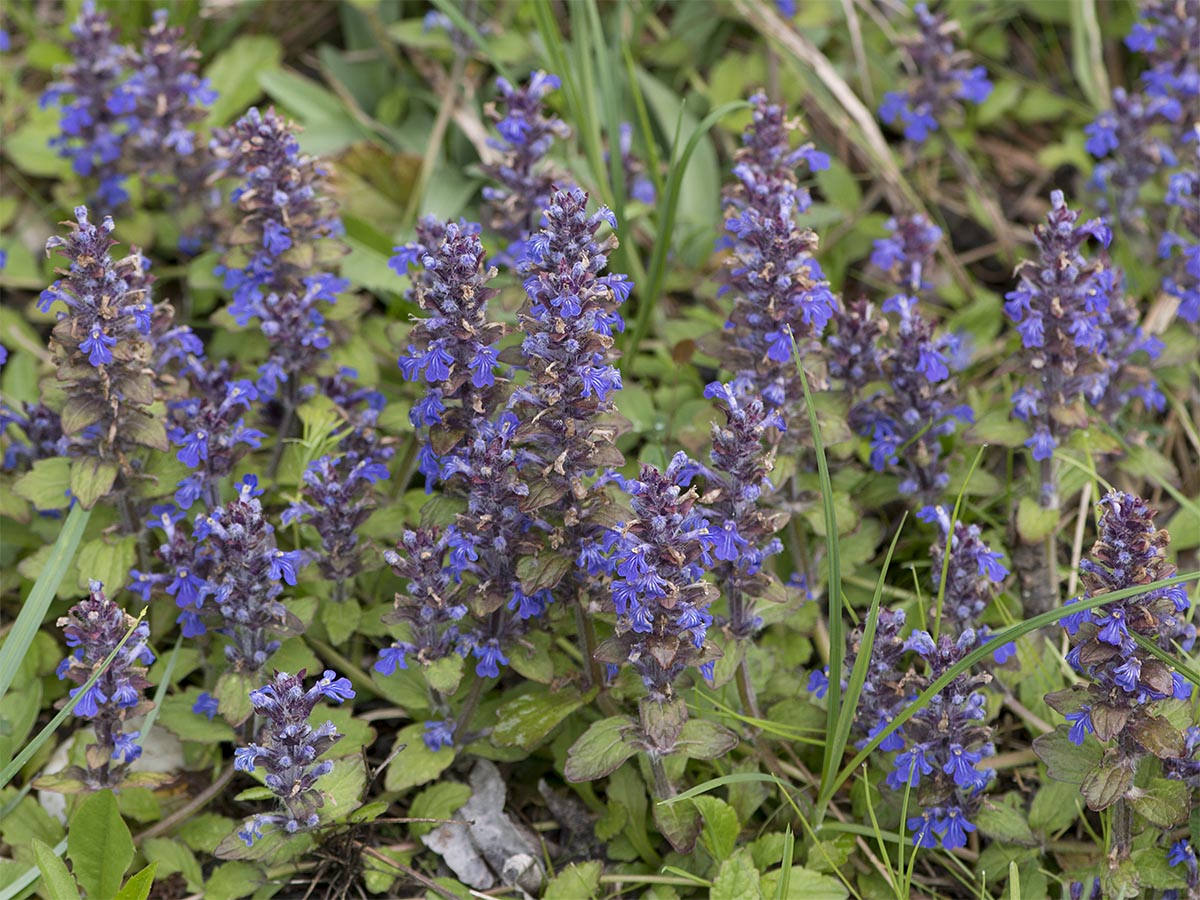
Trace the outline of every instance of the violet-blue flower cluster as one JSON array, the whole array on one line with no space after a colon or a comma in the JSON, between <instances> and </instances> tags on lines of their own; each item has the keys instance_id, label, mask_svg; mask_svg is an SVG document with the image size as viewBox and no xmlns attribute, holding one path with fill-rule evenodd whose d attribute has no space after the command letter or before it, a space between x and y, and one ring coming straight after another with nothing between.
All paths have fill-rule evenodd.
<instances>
[{"instance_id":1,"label":"violet-blue flower cluster","mask_svg":"<svg viewBox=\"0 0 1200 900\"><path fill-rule=\"evenodd\" d=\"M149 339L154 311L149 294L148 262L136 249L127 257L115 261L109 251L116 244L113 220L107 216L99 226L90 221L86 207L77 207L70 235L50 237L46 251L56 250L70 261L69 269L57 271L62 277L41 293L38 308L47 313L59 302L65 305L52 332L51 346L60 381L68 398L62 412L61 425L73 455L94 456L117 465L139 445L165 451L168 446L163 425L148 411L156 396L154 373L147 368L153 348Z\"/></svg>"},{"instance_id":2,"label":"violet-blue flower cluster","mask_svg":"<svg viewBox=\"0 0 1200 900\"><path fill-rule=\"evenodd\" d=\"M981 104L989 95L993 87L983 65L970 66L970 52L956 48L959 26L941 13L931 13L925 3L914 6L919 34L902 41L914 73L906 90L885 93L878 115L884 122L903 129L906 140L917 145L922 144L952 116L962 115L963 103Z\"/></svg>"},{"instance_id":3,"label":"violet-blue flower cluster","mask_svg":"<svg viewBox=\"0 0 1200 900\"><path fill-rule=\"evenodd\" d=\"M713 422L711 464L707 469L705 504L711 518L710 533L717 580L729 605L728 632L736 640L749 640L761 626L763 620L756 613L755 601L768 593L775 579L763 568L768 558L783 551L782 543L775 535L786 523L787 515L769 510L766 500L774 489L769 477L774 465L774 448L787 426L778 410L768 410L757 396L739 397L730 386L715 382L705 387L705 396L714 400L725 418L724 425Z\"/></svg>"},{"instance_id":4,"label":"violet-blue flower cluster","mask_svg":"<svg viewBox=\"0 0 1200 900\"><path fill-rule=\"evenodd\" d=\"M98 11L91 0L86 0L71 30L73 38L68 47L72 61L42 96L42 105L57 104L61 108L60 135L50 142L62 156L71 159L74 172L85 177L98 176L97 203L111 211L130 199L124 183L130 174L144 180L149 175L163 176L174 206L179 207L206 190L204 182L212 166L206 148L198 144L196 128L217 96L209 83L196 74L199 52L183 40L184 30L167 26L167 10L157 10L152 25L143 34L140 48L122 45L106 14Z\"/></svg>"},{"instance_id":5,"label":"violet-blue flower cluster","mask_svg":"<svg viewBox=\"0 0 1200 900\"><path fill-rule=\"evenodd\" d=\"M986 643L989 639L989 630L982 622L982 615L1009 571L1001 562L1001 554L993 551L983 540L979 526L955 521L951 532L950 513L945 506L925 507L917 516L923 521L936 523L941 532L942 538L931 546L933 590L942 596L942 627L958 635L969 629L974 630L978 643ZM1004 663L1015 651L1015 645L1007 644L996 649L994 656L995 662ZM945 559L947 539L950 545L949 560ZM947 586L942 590L943 570Z\"/></svg>"},{"instance_id":6,"label":"violet-blue flower cluster","mask_svg":"<svg viewBox=\"0 0 1200 900\"><path fill-rule=\"evenodd\" d=\"M1190 683L1141 646L1135 635L1168 650L1176 641L1187 651L1195 644L1196 628L1185 620L1190 603L1184 584L1149 591L1072 614L1061 620L1073 643L1066 660L1091 682L1084 690L1058 692L1068 698L1051 703L1071 722L1070 740L1080 745L1089 732L1106 742L1122 734L1146 741L1145 750L1159 755L1162 745L1157 739L1150 743L1143 727L1155 702L1170 698L1185 699L1191 695ZM1136 495L1113 491L1102 498L1098 538L1088 558L1080 561L1080 579L1085 589L1083 600L1169 578L1177 571L1166 559L1167 532L1154 527L1155 511ZM1128 740L1118 743L1124 756L1131 752Z\"/></svg>"},{"instance_id":7,"label":"violet-blue flower cluster","mask_svg":"<svg viewBox=\"0 0 1200 900\"><path fill-rule=\"evenodd\" d=\"M1095 240L1106 249L1112 239L1111 231L1101 218L1077 224L1079 214L1068 208L1061 190L1051 193L1052 208L1045 224L1034 227L1038 258L1024 261L1018 266L1019 286L1006 295L1005 314L1015 325L1023 346L1022 368L1034 374L1013 396L1014 415L1031 426L1033 434L1025 443L1036 461L1048 460L1073 429L1087 423L1083 402L1091 388L1105 350L1110 298L1116 279L1106 256L1089 261L1082 252L1088 240Z\"/></svg>"},{"instance_id":8,"label":"violet-blue flower cluster","mask_svg":"<svg viewBox=\"0 0 1200 900\"><path fill-rule=\"evenodd\" d=\"M300 632L300 621L285 608L279 598L285 584L295 586L299 571L309 560L302 550L284 551L277 547L273 527L265 518L258 496L262 494L255 476L247 474L239 484L237 498L196 517L190 540L176 526L182 515L171 507L160 509L156 525L165 531L166 540L157 551L169 572L149 573L133 570L131 589L139 591L147 602L154 588L163 586L181 610L179 619L184 637L196 637L206 632L205 615L218 617L217 631L228 639L224 654L235 672L258 673L280 644L278 637Z\"/></svg>"},{"instance_id":9,"label":"violet-blue flower cluster","mask_svg":"<svg viewBox=\"0 0 1200 900\"><path fill-rule=\"evenodd\" d=\"M939 841L946 850L965 847L968 833L977 830L971 820L981 804L981 793L994 777L994 771L984 766L984 760L996 753L986 721L986 698L977 688L992 680L988 673L973 674L968 671L957 676L904 724L904 748L894 759L894 770L888 776L888 785L896 790L914 787L922 813L907 820L915 844L929 848ZM927 632L914 631L905 645L928 662L928 673L912 678L912 690L919 693L976 647L979 636L969 627L955 638L943 633L936 642Z\"/></svg>"},{"instance_id":10,"label":"violet-blue flower cluster","mask_svg":"<svg viewBox=\"0 0 1200 900\"><path fill-rule=\"evenodd\" d=\"M323 164L301 152L292 126L270 110L264 114L253 108L229 128L215 132L211 145L220 175L242 180L230 197L240 214L235 226L222 236L228 252L217 271L234 297L228 309L240 326L257 319L271 346L271 356L259 369L258 389L266 397L275 397L280 381L287 384L293 403L301 395L297 378L313 373L331 342L319 304L332 304L349 283L326 270L342 252L333 241L342 231L327 184L329 172Z\"/></svg>"},{"instance_id":11,"label":"violet-blue flower cluster","mask_svg":"<svg viewBox=\"0 0 1200 900\"><path fill-rule=\"evenodd\" d=\"M718 591L701 578L712 567L715 539L704 508L698 504L699 495L691 482L703 469L682 451L676 454L664 471L643 463L639 478L619 481L629 495L634 518L607 531L600 549L605 555L607 569L612 573L611 600L617 616L615 637L601 645L597 655L605 663L630 666L641 676L651 702L666 703L677 698L675 682L688 668L699 668L702 675L710 680L719 651L706 636L713 621L709 608Z\"/></svg>"},{"instance_id":12,"label":"violet-blue flower cluster","mask_svg":"<svg viewBox=\"0 0 1200 900\"><path fill-rule=\"evenodd\" d=\"M153 705L143 695L149 684L146 678L147 668L156 659L148 646L149 626L145 621L138 623L106 595L100 582L92 580L89 585L90 597L77 603L57 623L63 630L70 653L57 668L57 676L79 685L70 690L71 698L79 695L84 685L104 663L132 628L133 633L98 679L76 702L73 714L88 720L97 742L88 746L86 755L87 769L83 779L90 789L98 790L119 785L130 764L140 757L139 731L127 729L127 719L145 714Z\"/></svg>"},{"instance_id":13,"label":"violet-blue flower cluster","mask_svg":"<svg viewBox=\"0 0 1200 900\"><path fill-rule=\"evenodd\" d=\"M735 391L758 393L769 407L785 409L802 397L792 351L793 338L803 357L820 350L819 340L839 304L814 256L818 241L813 231L799 227L798 218L811 205L809 191L799 183L796 169L803 162L814 172L828 167L828 157L807 144L792 148L788 137L799 125L786 119L783 110L760 94L750 98L755 107L751 126L746 131L733 168L738 181L724 192L726 242L731 249L726 282L722 290L734 293L733 308L726 327L732 334L729 349Z\"/></svg>"},{"instance_id":14,"label":"violet-blue flower cluster","mask_svg":"<svg viewBox=\"0 0 1200 900\"><path fill-rule=\"evenodd\" d=\"M249 846L263 836L265 827L274 826L290 834L318 826L326 798L316 782L333 770L333 761L316 761L343 737L330 720L314 729L307 721L320 700L325 699L339 704L356 696L350 681L328 669L308 688L303 687L306 672L302 669L295 675L277 671L270 683L249 693L253 709L265 722L258 742L236 750L234 768L247 773L261 767L265 772L264 782L280 801L280 812L254 815L237 835Z\"/></svg>"},{"instance_id":15,"label":"violet-blue flower cluster","mask_svg":"<svg viewBox=\"0 0 1200 900\"><path fill-rule=\"evenodd\" d=\"M380 392L358 387L353 381L355 372L345 369L336 376L322 380L323 393L332 398L345 418L346 428L334 452L310 462L302 477L301 498L282 513L283 525L306 520L321 536L321 552L316 562L323 577L334 584L334 600L344 599L346 587L361 570L359 531L373 510L372 486L389 478L387 462L394 454L394 447L384 441L375 425L386 401Z\"/></svg>"},{"instance_id":16,"label":"violet-blue flower cluster","mask_svg":"<svg viewBox=\"0 0 1200 900\"><path fill-rule=\"evenodd\" d=\"M489 207L488 227L509 242L498 259L507 266L514 266L525 256L527 239L538 228L558 178L544 161L555 140L569 138L571 129L560 119L546 113L543 98L560 87L560 78L538 70L532 74L527 85L517 88L504 78L497 78L498 102L486 106L486 113L496 126L501 139L489 138L487 144L501 154L499 160L483 168L496 185L483 188L483 196Z\"/></svg>"},{"instance_id":17,"label":"violet-blue flower cluster","mask_svg":"<svg viewBox=\"0 0 1200 900\"><path fill-rule=\"evenodd\" d=\"M251 411L259 396L257 387L249 380L236 378L228 360L214 364L191 355L182 370L188 389L183 396L168 402L169 429L168 436L177 449L176 458L195 471L178 482L174 500L181 509L189 509L200 498L210 511L219 504L220 480L232 472L237 462L251 450L259 448L266 434L245 424L245 415Z\"/></svg>"},{"instance_id":18,"label":"violet-blue flower cluster","mask_svg":"<svg viewBox=\"0 0 1200 900\"><path fill-rule=\"evenodd\" d=\"M546 471L554 499L571 504L566 492L582 490L581 479L623 461L613 445L615 432L600 421L615 410L614 395L622 386L613 336L625 327L618 308L628 298L633 286L623 274L602 274L617 241L613 235L598 242L596 235L603 224L616 228L615 216L606 207L588 215L586 192L573 188L555 192L545 212L546 226L530 239L527 254L519 268L528 298L518 317L525 336L521 345L529 375L527 382L514 390L509 406L523 418L522 441Z\"/></svg>"},{"instance_id":19,"label":"violet-blue flower cluster","mask_svg":"<svg viewBox=\"0 0 1200 900\"><path fill-rule=\"evenodd\" d=\"M75 173L84 177L96 176L100 179L95 199L103 208L114 210L128 199L124 174L117 165L121 157L129 110L121 108L118 90L124 75L126 52L106 14L96 9L94 0L85 0L78 18L71 26L72 39L66 48L71 60L58 74L59 79L50 85L41 98L42 108L56 103L61 109L60 135L50 141L61 157L70 159ZM118 101L116 108L110 108L110 101Z\"/></svg>"},{"instance_id":20,"label":"violet-blue flower cluster","mask_svg":"<svg viewBox=\"0 0 1200 900\"><path fill-rule=\"evenodd\" d=\"M404 380L426 384L425 394L409 411L413 428L428 429L429 437L419 450L418 469L425 476L427 493L440 477L441 458L463 444L477 420L490 418L497 408L506 379L500 374L497 343L505 334L504 326L488 319L488 301L497 293L487 285L496 276L496 269L488 266L476 225L469 223L443 223L430 216L418 223L416 241L397 248L389 266L399 274L404 274L417 262L422 268L413 274L409 297L430 315L414 322L406 353L399 358L399 367Z\"/></svg>"},{"instance_id":21,"label":"violet-blue flower cluster","mask_svg":"<svg viewBox=\"0 0 1200 900\"><path fill-rule=\"evenodd\" d=\"M871 465L877 472L889 468L900 469L899 493L933 503L942 496L949 479L942 453L941 438L954 433L960 424L974 421L971 408L957 403L957 380L952 369L959 342L951 335L935 336L933 323L919 313L917 293L930 287L924 276L942 232L920 215L891 220L889 237L876 241L870 262L886 272L900 292L885 300L882 309L898 315L895 340L878 346L865 356L886 380L886 388L869 395L852 407L849 421L858 434L871 438ZM850 321L848 325L848 342L868 326ZM839 315L839 326L849 317Z\"/></svg>"}]
</instances>

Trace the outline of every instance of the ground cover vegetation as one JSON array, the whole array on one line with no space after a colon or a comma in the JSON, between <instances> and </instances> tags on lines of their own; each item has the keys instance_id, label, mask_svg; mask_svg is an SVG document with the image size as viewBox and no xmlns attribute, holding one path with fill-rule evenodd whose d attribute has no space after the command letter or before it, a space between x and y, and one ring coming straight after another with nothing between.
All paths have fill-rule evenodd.
<instances>
[{"instance_id":1,"label":"ground cover vegetation","mask_svg":"<svg viewBox=\"0 0 1200 900\"><path fill-rule=\"evenodd\" d=\"M239 897L1200 898L1200 720L1194 615L1200 565L1200 4L1197 0L976 2L486 2L108 3L11 0L0 12L4 143L0 156L0 898L235 898Z\"/></svg>"}]
</instances>

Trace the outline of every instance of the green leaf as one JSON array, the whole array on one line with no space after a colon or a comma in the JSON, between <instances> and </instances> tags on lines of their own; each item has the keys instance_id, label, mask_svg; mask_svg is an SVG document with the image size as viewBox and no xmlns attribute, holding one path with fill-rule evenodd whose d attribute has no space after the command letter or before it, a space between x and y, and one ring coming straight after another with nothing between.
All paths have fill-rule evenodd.
<instances>
[{"instance_id":1,"label":"green leaf","mask_svg":"<svg viewBox=\"0 0 1200 900\"><path fill-rule=\"evenodd\" d=\"M834 878L814 872L806 868L793 866L788 873L789 879L786 892L782 892L782 900L846 900L848 892L842 884ZM777 896L777 889L782 872L772 872L762 876L762 891L769 896Z\"/></svg>"},{"instance_id":2,"label":"green leaf","mask_svg":"<svg viewBox=\"0 0 1200 900\"><path fill-rule=\"evenodd\" d=\"M563 775L568 782L576 783L595 780L613 772L636 752L636 748L625 740L625 732L635 724L629 717L620 716L602 719L592 724L588 729L569 749Z\"/></svg>"},{"instance_id":3,"label":"green leaf","mask_svg":"<svg viewBox=\"0 0 1200 900\"><path fill-rule=\"evenodd\" d=\"M193 712L193 708L202 690L194 687L165 697L159 711L159 723L182 740L213 744L235 740L236 735L233 729L223 719L216 717L211 721L204 715Z\"/></svg>"},{"instance_id":4,"label":"green leaf","mask_svg":"<svg viewBox=\"0 0 1200 900\"><path fill-rule=\"evenodd\" d=\"M13 492L30 501L37 510L55 510L67 508L69 501L67 493L70 482L70 471L71 461L65 457L53 457L36 461L30 470L19 477L12 486Z\"/></svg>"},{"instance_id":5,"label":"green leaf","mask_svg":"<svg viewBox=\"0 0 1200 900\"><path fill-rule=\"evenodd\" d=\"M707 760L715 759L729 752L738 744L738 736L729 729L717 723L700 719L689 719L684 725L675 744L676 750L689 758Z\"/></svg>"},{"instance_id":6,"label":"green leaf","mask_svg":"<svg viewBox=\"0 0 1200 900\"><path fill-rule=\"evenodd\" d=\"M1072 784L1081 784L1086 776L1100 760L1101 754L1099 745L1094 741L1086 740L1082 746L1077 746L1069 740L1069 727L1060 724L1055 731L1038 737L1033 743L1033 749L1037 755L1047 766L1049 777L1055 780Z\"/></svg>"},{"instance_id":7,"label":"green leaf","mask_svg":"<svg viewBox=\"0 0 1200 900\"><path fill-rule=\"evenodd\" d=\"M1005 795L1001 803L986 805L977 815L975 823L982 833L997 840L1007 843L1026 845L1035 845L1037 841L1028 823L1023 809L1018 808L1022 802L1016 794Z\"/></svg>"},{"instance_id":8,"label":"green leaf","mask_svg":"<svg viewBox=\"0 0 1200 900\"><path fill-rule=\"evenodd\" d=\"M548 883L542 896L543 900L577 900L596 896L599 889L602 866L600 862L589 861L571 864Z\"/></svg>"},{"instance_id":9,"label":"green leaf","mask_svg":"<svg viewBox=\"0 0 1200 900\"><path fill-rule=\"evenodd\" d=\"M415 818L448 819L470 799L472 791L469 785L460 782L444 781L430 786L419 793L413 800L408 815ZM437 827L434 823L422 822L410 823L410 831L415 838L430 832Z\"/></svg>"},{"instance_id":10,"label":"green leaf","mask_svg":"<svg viewBox=\"0 0 1200 900\"><path fill-rule=\"evenodd\" d=\"M1017 518L1017 531L1024 542L1032 544L1039 542L1054 532L1058 524L1059 518L1059 509L1044 509L1032 497L1024 496L1019 502Z\"/></svg>"},{"instance_id":11,"label":"green leaf","mask_svg":"<svg viewBox=\"0 0 1200 900\"><path fill-rule=\"evenodd\" d=\"M1097 764L1084 778L1080 788L1081 793L1090 809L1097 811L1105 809L1128 795L1133 782L1133 771L1124 765L1104 760Z\"/></svg>"},{"instance_id":12,"label":"green leaf","mask_svg":"<svg viewBox=\"0 0 1200 900\"><path fill-rule=\"evenodd\" d=\"M568 716L583 705L585 698L574 688L557 691L542 686L538 687L502 705L497 712L497 721L492 734L493 741L500 746L517 746L529 751L539 744Z\"/></svg>"},{"instance_id":13,"label":"green leaf","mask_svg":"<svg viewBox=\"0 0 1200 900\"><path fill-rule=\"evenodd\" d=\"M361 799L366 783L366 766L361 754L334 759L332 770L321 778L320 785L325 804L320 811L320 822L342 822L349 818L361 805Z\"/></svg>"},{"instance_id":14,"label":"green leaf","mask_svg":"<svg viewBox=\"0 0 1200 900\"><path fill-rule=\"evenodd\" d=\"M573 567L573 561L564 554L547 554L530 557L524 557L518 562L517 573L522 589L528 596L540 590L554 588Z\"/></svg>"},{"instance_id":15,"label":"green leaf","mask_svg":"<svg viewBox=\"0 0 1200 900\"><path fill-rule=\"evenodd\" d=\"M118 467L115 462L92 457L81 457L72 461L70 475L70 486L72 493L84 509L90 510L98 500L107 495L111 490L118 474Z\"/></svg>"},{"instance_id":16,"label":"green leaf","mask_svg":"<svg viewBox=\"0 0 1200 900\"><path fill-rule=\"evenodd\" d=\"M1071 825L1079 814L1077 804L1079 793L1076 785L1066 782L1051 780L1042 785L1035 795L1030 809L1029 822L1030 827L1046 835L1055 834Z\"/></svg>"},{"instance_id":17,"label":"green leaf","mask_svg":"<svg viewBox=\"0 0 1200 900\"><path fill-rule=\"evenodd\" d=\"M741 848L731 855L723 857L711 890L709 896L711 900L760 900L763 896L760 886L760 877L749 850L745 848Z\"/></svg>"},{"instance_id":18,"label":"green leaf","mask_svg":"<svg viewBox=\"0 0 1200 900\"><path fill-rule=\"evenodd\" d=\"M145 841L140 848L147 860L159 866L164 877L177 873L182 875L188 886L188 890L194 892L202 889L204 882L203 872L192 851L184 844L172 838L152 838Z\"/></svg>"},{"instance_id":19,"label":"green leaf","mask_svg":"<svg viewBox=\"0 0 1200 900\"><path fill-rule=\"evenodd\" d=\"M655 803L653 809L654 822L659 831L675 851L685 855L692 851L701 832L702 822L698 809L691 803L679 803L671 804Z\"/></svg>"},{"instance_id":20,"label":"green leaf","mask_svg":"<svg viewBox=\"0 0 1200 900\"><path fill-rule=\"evenodd\" d=\"M64 575L73 559L90 515L88 511L77 506L72 508L61 529L46 563L0 648L0 699L5 696L42 623ZM5 781L0 781L0 787L4 787Z\"/></svg>"},{"instance_id":21,"label":"green leaf","mask_svg":"<svg viewBox=\"0 0 1200 900\"><path fill-rule=\"evenodd\" d=\"M719 861L727 859L734 850L741 827L736 813L730 805L717 798L709 796L696 797L692 802L703 817L703 829L702 836L705 847L714 860Z\"/></svg>"},{"instance_id":22,"label":"green leaf","mask_svg":"<svg viewBox=\"0 0 1200 900\"><path fill-rule=\"evenodd\" d=\"M523 636L520 642L514 645L509 653L511 667L524 678L540 684L550 684L554 678L554 658L552 654L552 640L550 634L545 631L536 631Z\"/></svg>"},{"instance_id":23,"label":"green leaf","mask_svg":"<svg viewBox=\"0 0 1200 900\"><path fill-rule=\"evenodd\" d=\"M80 549L77 563L78 585L81 590L87 590L90 580L96 580L106 586L107 594L112 597L125 587L129 579L128 573L137 562L137 535L131 535L111 541L106 536L102 535L84 544Z\"/></svg>"},{"instance_id":24,"label":"green leaf","mask_svg":"<svg viewBox=\"0 0 1200 900\"><path fill-rule=\"evenodd\" d=\"M361 622L362 614L362 609L356 598L350 598L340 603L329 601L323 602L320 608L321 620L328 631L330 643L335 646L342 646L357 630Z\"/></svg>"},{"instance_id":25,"label":"green leaf","mask_svg":"<svg viewBox=\"0 0 1200 900\"><path fill-rule=\"evenodd\" d=\"M68 855L78 882L90 898L114 897L120 888L125 874L134 856L134 846L130 832L120 814L115 797L109 789L89 796L82 801L71 820L68 830Z\"/></svg>"},{"instance_id":26,"label":"green leaf","mask_svg":"<svg viewBox=\"0 0 1200 900\"><path fill-rule=\"evenodd\" d=\"M261 870L246 862L234 861L218 866L209 877L204 887L205 900L235 900L255 892L264 881L265 877Z\"/></svg>"},{"instance_id":27,"label":"green leaf","mask_svg":"<svg viewBox=\"0 0 1200 900\"><path fill-rule=\"evenodd\" d=\"M1187 889L1186 866L1172 867L1168 862L1166 849L1157 847L1149 847L1139 850L1135 850L1132 854L1131 860L1141 886L1158 890Z\"/></svg>"},{"instance_id":28,"label":"green leaf","mask_svg":"<svg viewBox=\"0 0 1200 900\"><path fill-rule=\"evenodd\" d=\"M423 667L422 671L430 686L444 696L452 695L457 689L462 678L464 666L464 659L456 654L451 654L437 660Z\"/></svg>"},{"instance_id":29,"label":"green leaf","mask_svg":"<svg viewBox=\"0 0 1200 900\"><path fill-rule=\"evenodd\" d=\"M49 845L35 838L32 843L35 861L42 876L44 887L44 895L55 900L79 900L78 888L66 865Z\"/></svg>"},{"instance_id":30,"label":"green leaf","mask_svg":"<svg viewBox=\"0 0 1200 900\"><path fill-rule=\"evenodd\" d=\"M249 698L249 691L258 687L257 683L252 683L248 676L241 673L225 672L219 678L212 694L218 701L219 714L231 725L236 727L248 719L254 710ZM274 660L278 666L278 660Z\"/></svg>"},{"instance_id":31,"label":"green leaf","mask_svg":"<svg viewBox=\"0 0 1200 900\"><path fill-rule=\"evenodd\" d=\"M283 56L283 47L277 37L266 35L243 35L236 38L228 48L215 57L204 73L218 93L218 98L210 108L207 124L211 126L224 125L243 113L261 94L258 77L262 73L278 68Z\"/></svg>"},{"instance_id":32,"label":"green leaf","mask_svg":"<svg viewBox=\"0 0 1200 900\"><path fill-rule=\"evenodd\" d=\"M117 894L115 900L147 900L151 891L158 865L155 861L151 863L131 877Z\"/></svg>"},{"instance_id":33,"label":"green leaf","mask_svg":"<svg viewBox=\"0 0 1200 900\"><path fill-rule=\"evenodd\" d=\"M1190 790L1184 782L1163 778L1155 778L1150 781L1145 790L1135 789L1130 792L1130 803L1136 811L1152 823L1164 828L1170 828L1182 823L1187 819L1190 807Z\"/></svg>"},{"instance_id":34,"label":"green leaf","mask_svg":"<svg viewBox=\"0 0 1200 900\"><path fill-rule=\"evenodd\" d=\"M1128 724L1128 731L1138 743L1151 753L1162 759L1180 758L1185 750L1184 738L1179 729L1172 726L1168 720L1159 716L1139 715Z\"/></svg>"},{"instance_id":35,"label":"green leaf","mask_svg":"<svg viewBox=\"0 0 1200 900\"><path fill-rule=\"evenodd\" d=\"M448 768L454 759L454 749L444 746L436 752L431 751L423 741L424 726L418 723L406 727L397 734L395 746L405 746L389 764L384 780L384 786L386 791L402 791L412 787L430 782Z\"/></svg>"}]
</instances>

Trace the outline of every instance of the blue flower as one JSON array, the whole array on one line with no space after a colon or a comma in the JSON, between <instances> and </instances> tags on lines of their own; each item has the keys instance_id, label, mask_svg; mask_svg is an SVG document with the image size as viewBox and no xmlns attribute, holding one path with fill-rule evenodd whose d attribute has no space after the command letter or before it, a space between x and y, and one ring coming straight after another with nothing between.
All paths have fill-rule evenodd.
<instances>
[{"instance_id":1,"label":"blue flower","mask_svg":"<svg viewBox=\"0 0 1200 900\"><path fill-rule=\"evenodd\" d=\"M897 755L894 761L894 771L888 774L887 783L893 790L902 790L905 785L913 787L919 786L922 775L930 775L933 771L933 766L927 761L923 747L918 745Z\"/></svg>"},{"instance_id":2,"label":"blue flower","mask_svg":"<svg viewBox=\"0 0 1200 900\"><path fill-rule=\"evenodd\" d=\"M269 558L270 574L271 579L282 579L288 584L294 586L297 582L297 567L303 567L306 561L306 554L300 550L286 552L277 550Z\"/></svg>"},{"instance_id":3,"label":"blue flower","mask_svg":"<svg viewBox=\"0 0 1200 900\"><path fill-rule=\"evenodd\" d=\"M415 649L413 645L408 643L397 643L392 646L383 648L379 652L379 657L374 666L374 670L384 675L393 675L397 669L408 669L406 656Z\"/></svg>"},{"instance_id":4,"label":"blue flower","mask_svg":"<svg viewBox=\"0 0 1200 900\"><path fill-rule=\"evenodd\" d=\"M478 661L475 671L478 676L484 678L493 677L499 677L499 665L507 665L509 661L508 657L504 655L497 640L491 640L475 647L473 652Z\"/></svg>"},{"instance_id":5,"label":"blue flower","mask_svg":"<svg viewBox=\"0 0 1200 900\"><path fill-rule=\"evenodd\" d=\"M976 826L968 821L963 811L956 807L950 807L943 818L938 824L937 830L942 834L942 847L949 850L965 847L967 842L967 833L976 831Z\"/></svg>"},{"instance_id":6,"label":"blue flower","mask_svg":"<svg viewBox=\"0 0 1200 900\"><path fill-rule=\"evenodd\" d=\"M113 360L110 348L116 345L117 341L115 337L110 337L103 329L98 320L92 324L89 337L79 344L80 350L88 355L89 362L95 367L111 364Z\"/></svg>"},{"instance_id":7,"label":"blue flower","mask_svg":"<svg viewBox=\"0 0 1200 900\"><path fill-rule=\"evenodd\" d=\"M454 747L454 733L456 725L455 720L447 720L437 721L425 721L423 740L429 750L436 753L445 747Z\"/></svg>"},{"instance_id":8,"label":"blue flower","mask_svg":"<svg viewBox=\"0 0 1200 900\"><path fill-rule=\"evenodd\" d=\"M1076 712L1065 714L1066 720L1072 724L1068 735L1071 742L1081 747L1087 734L1094 733L1094 726L1092 722L1090 705L1084 705Z\"/></svg>"},{"instance_id":9,"label":"blue flower","mask_svg":"<svg viewBox=\"0 0 1200 900\"><path fill-rule=\"evenodd\" d=\"M974 767L982 760L982 754L968 750L960 744L952 743L949 748L949 757L942 770L953 777L956 784L962 787L976 787L986 783L987 778Z\"/></svg>"},{"instance_id":10,"label":"blue flower","mask_svg":"<svg viewBox=\"0 0 1200 900\"><path fill-rule=\"evenodd\" d=\"M204 715L211 722L215 715L219 710L219 703L217 698L207 692L201 692L198 696L192 708L192 713Z\"/></svg>"},{"instance_id":11,"label":"blue flower","mask_svg":"<svg viewBox=\"0 0 1200 900\"><path fill-rule=\"evenodd\" d=\"M829 685L828 671L827 668L820 670L815 669L810 673L807 685L807 690L819 699L824 698L827 693Z\"/></svg>"}]
</instances>

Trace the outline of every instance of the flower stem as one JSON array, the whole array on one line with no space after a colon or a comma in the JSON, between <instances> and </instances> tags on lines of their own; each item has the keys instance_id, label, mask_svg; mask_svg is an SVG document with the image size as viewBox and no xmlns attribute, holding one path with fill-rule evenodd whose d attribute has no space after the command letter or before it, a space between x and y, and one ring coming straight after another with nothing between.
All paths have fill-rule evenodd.
<instances>
[{"instance_id":1,"label":"flower stem","mask_svg":"<svg viewBox=\"0 0 1200 900\"><path fill-rule=\"evenodd\" d=\"M666 772L661 758L656 752L649 752L648 757L653 779L655 796L661 800L669 799L674 796L675 792Z\"/></svg>"}]
</instances>

